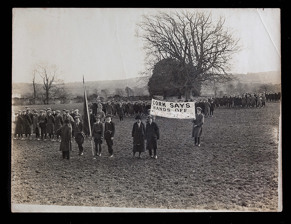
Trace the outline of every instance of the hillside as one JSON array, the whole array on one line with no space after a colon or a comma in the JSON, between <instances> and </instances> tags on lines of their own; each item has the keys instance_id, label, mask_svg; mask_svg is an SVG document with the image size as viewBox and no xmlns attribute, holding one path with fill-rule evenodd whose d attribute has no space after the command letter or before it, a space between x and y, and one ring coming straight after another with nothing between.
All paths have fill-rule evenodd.
<instances>
[{"instance_id":1,"label":"hillside","mask_svg":"<svg viewBox=\"0 0 291 224\"><path fill-rule=\"evenodd\" d=\"M139 94L144 95L148 94L147 88L148 76L143 78L133 78L121 80L97 81L89 81L85 83L88 95L98 92L99 95L102 90L107 90L109 95L115 94L116 89L120 89L124 91L126 87L129 87L135 91L135 95ZM238 80L234 82L239 82L243 84L249 84L249 86L263 84L281 84L281 76L280 72L271 71L269 72L252 73L242 74L233 74ZM19 94L22 96L26 96L32 93L32 83L13 83L12 87L13 95ZM69 82L65 84L65 89L72 97L81 96L83 95L83 82ZM42 90L42 85L38 84L37 88ZM204 91L205 94L208 94L208 91ZM220 88L224 90L224 87Z\"/></svg>"},{"instance_id":2,"label":"hillside","mask_svg":"<svg viewBox=\"0 0 291 224\"><path fill-rule=\"evenodd\" d=\"M107 90L109 94L114 94L116 89L121 89L124 91L126 87L128 87L135 90L140 92L144 92L144 94L147 94L147 79L145 78L132 78L128 79L120 80L98 81L91 81L85 82L86 89L88 94L91 94L96 93L96 89L100 94L101 90ZM17 95L19 94L22 96L30 95L32 92L32 83L13 83L12 85L12 89L13 95ZM67 82L69 83L65 83L65 90L73 97L78 96L82 96L83 94L83 83L81 82ZM37 88L38 89L42 89L42 85L38 83Z\"/></svg>"},{"instance_id":3,"label":"hillside","mask_svg":"<svg viewBox=\"0 0 291 224\"><path fill-rule=\"evenodd\" d=\"M281 82L281 73L277 71L271 71L267 72L252 73L242 74L235 74L235 77L242 83L249 83L268 84L280 84Z\"/></svg>"}]
</instances>

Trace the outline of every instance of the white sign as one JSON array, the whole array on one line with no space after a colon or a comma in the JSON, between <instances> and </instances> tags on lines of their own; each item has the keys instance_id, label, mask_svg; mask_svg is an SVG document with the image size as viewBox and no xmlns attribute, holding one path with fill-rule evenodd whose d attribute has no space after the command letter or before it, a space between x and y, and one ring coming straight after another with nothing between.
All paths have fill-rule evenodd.
<instances>
[{"instance_id":1,"label":"white sign","mask_svg":"<svg viewBox=\"0 0 291 224\"><path fill-rule=\"evenodd\" d=\"M158 116L170 118L187 119L191 119L195 118L195 103L193 102L168 102L152 99L150 114L156 116Z\"/></svg>"}]
</instances>

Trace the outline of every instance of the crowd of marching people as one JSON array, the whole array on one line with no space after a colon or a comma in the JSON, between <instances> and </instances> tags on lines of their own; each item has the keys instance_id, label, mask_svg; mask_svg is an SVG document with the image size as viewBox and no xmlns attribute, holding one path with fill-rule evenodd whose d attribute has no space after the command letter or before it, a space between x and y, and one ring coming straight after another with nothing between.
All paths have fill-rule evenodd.
<instances>
[{"instance_id":1,"label":"crowd of marching people","mask_svg":"<svg viewBox=\"0 0 291 224\"><path fill-rule=\"evenodd\" d=\"M115 132L115 125L112 121L112 117L118 117L121 123L124 117L132 117L137 120L134 124L132 129L133 145L133 158L138 151L140 157L141 153L145 151L145 146L144 142L146 139L146 149L148 149L151 158L157 158L157 141L160 135L158 126L155 122L155 118L150 115L150 111L151 105L150 101L122 102L102 102L98 99L89 105L89 111L90 131L85 129L83 122L86 115L81 115L78 109L74 109L70 110L64 109L62 111L49 108L38 110L27 107L23 110L19 110L15 115L14 124L14 139L29 140L56 141L60 142L60 149L63 153L63 158L69 159L69 153L72 149L71 140L74 139L79 149L79 155L83 155L84 150L83 145L85 138L89 137L95 142L94 159L98 156L101 156L102 144L104 139L108 149L109 157L113 157L113 143ZM214 109L219 107L230 108L260 108L265 107L267 101L270 102L280 100L280 93L273 94L267 93L253 94L247 93L240 96L227 96L212 98L207 98L195 100L196 117L193 121L193 126L192 137L194 137L195 145L200 146L200 138L204 121L204 117L213 117ZM142 121L143 117L147 118L145 125Z\"/></svg>"},{"instance_id":2,"label":"crowd of marching people","mask_svg":"<svg viewBox=\"0 0 291 224\"><path fill-rule=\"evenodd\" d=\"M113 157L113 143L115 131L115 125L112 121L112 117L118 116L119 120L123 122L123 117L134 117L137 121L133 126L132 132L133 142L133 158L138 151L140 158L145 149L144 141L147 140L146 148L149 150L150 157L157 159L157 139L159 139L159 129L152 116L148 116L149 114L150 104L142 101L132 103L120 102L102 102L98 99L97 102L90 104L89 115L91 132L85 129L83 121L86 115L81 115L78 109L72 109L71 111L64 109L62 111L49 108L38 110L25 107L25 110L19 110L15 115L14 124L15 122L14 139L27 140L36 140L60 142L60 149L63 153L63 159L70 159L70 152L72 148L71 142L74 138L79 150L79 156L83 155L84 150L83 145L85 138L89 137L95 142L94 159L98 156L101 156L102 144L104 139L108 149L109 157ZM145 125L142 121L143 116L147 116L147 122Z\"/></svg>"}]
</instances>

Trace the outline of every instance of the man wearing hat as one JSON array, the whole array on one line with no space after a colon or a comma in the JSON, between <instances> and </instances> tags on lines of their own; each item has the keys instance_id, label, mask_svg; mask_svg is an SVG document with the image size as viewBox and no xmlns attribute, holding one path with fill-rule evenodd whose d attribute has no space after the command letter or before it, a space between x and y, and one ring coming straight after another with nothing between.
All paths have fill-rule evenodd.
<instances>
[{"instance_id":1,"label":"man wearing hat","mask_svg":"<svg viewBox=\"0 0 291 224\"><path fill-rule=\"evenodd\" d=\"M78 146L79 150L79 154L80 156L83 155L83 151L84 151L82 144L84 143L84 136L85 138L83 131L83 125L81 121L80 120L80 116L75 116L75 122L73 124L73 129L75 140Z\"/></svg>"},{"instance_id":2,"label":"man wearing hat","mask_svg":"<svg viewBox=\"0 0 291 224\"><path fill-rule=\"evenodd\" d=\"M153 158L157 159L157 140L159 140L160 136L159 129L158 125L153 121L153 117L151 115L149 116L148 117L148 121L146 125L146 134L145 132L147 143L146 142L146 147L149 151L149 154L151 158ZM152 154L152 149L154 152L154 157Z\"/></svg>"},{"instance_id":3,"label":"man wearing hat","mask_svg":"<svg viewBox=\"0 0 291 224\"><path fill-rule=\"evenodd\" d=\"M61 128L63 124L63 118L60 113L60 110L56 110L55 123L55 130L57 130ZM57 141L62 141L59 139L60 135L56 134Z\"/></svg>"},{"instance_id":4,"label":"man wearing hat","mask_svg":"<svg viewBox=\"0 0 291 224\"><path fill-rule=\"evenodd\" d=\"M145 151L145 126L143 122L141 121L141 117L142 116L138 115L135 117L136 121L133 126L132 132L133 142L133 157L135 157L135 153L137 152L139 153L139 157L137 158L141 158L141 153Z\"/></svg>"},{"instance_id":5,"label":"man wearing hat","mask_svg":"<svg viewBox=\"0 0 291 224\"><path fill-rule=\"evenodd\" d=\"M61 136L60 152L61 151L62 151L62 155L63 159L70 159L70 152L72 149L71 141L72 135L72 125L71 127L70 122L67 118L64 122L64 124L60 129L56 130L56 134Z\"/></svg>"},{"instance_id":6,"label":"man wearing hat","mask_svg":"<svg viewBox=\"0 0 291 224\"><path fill-rule=\"evenodd\" d=\"M109 113L108 115L106 115L105 129L104 133L104 137L106 141L106 143L108 147L109 156L110 158L113 157L113 142L115 131L115 125L112 121L111 116Z\"/></svg>"},{"instance_id":7,"label":"man wearing hat","mask_svg":"<svg viewBox=\"0 0 291 224\"><path fill-rule=\"evenodd\" d=\"M202 127L204 123L204 115L201 113L202 109L203 108L197 107L197 111L196 118L193 119L193 126L192 133L192 137L194 137L195 142L195 146L201 147L200 146L200 139L202 132Z\"/></svg>"},{"instance_id":8,"label":"man wearing hat","mask_svg":"<svg viewBox=\"0 0 291 224\"><path fill-rule=\"evenodd\" d=\"M101 146L104 134L103 123L102 125L100 116L97 115L96 118L96 120L93 125L92 130L92 135L94 139L95 145L95 150L94 159L96 159L95 155L101 156L101 152L102 150Z\"/></svg>"}]
</instances>

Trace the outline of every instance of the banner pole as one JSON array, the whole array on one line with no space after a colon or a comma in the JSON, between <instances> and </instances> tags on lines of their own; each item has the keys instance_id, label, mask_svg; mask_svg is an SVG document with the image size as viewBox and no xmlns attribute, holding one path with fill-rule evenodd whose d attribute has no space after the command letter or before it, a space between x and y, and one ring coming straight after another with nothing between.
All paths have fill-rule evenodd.
<instances>
[{"instance_id":1,"label":"banner pole","mask_svg":"<svg viewBox=\"0 0 291 224\"><path fill-rule=\"evenodd\" d=\"M87 98L86 89L84 79L84 74L83 76L83 86L84 90L85 102L84 101L86 108L87 114L89 133L90 140L91 144L92 154L94 157L94 152L92 138L91 128L90 119L88 107L88 103Z\"/></svg>"}]
</instances>

